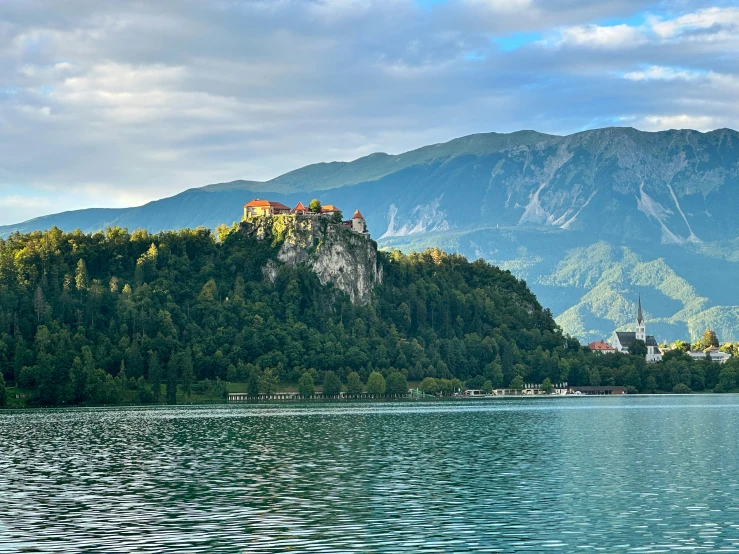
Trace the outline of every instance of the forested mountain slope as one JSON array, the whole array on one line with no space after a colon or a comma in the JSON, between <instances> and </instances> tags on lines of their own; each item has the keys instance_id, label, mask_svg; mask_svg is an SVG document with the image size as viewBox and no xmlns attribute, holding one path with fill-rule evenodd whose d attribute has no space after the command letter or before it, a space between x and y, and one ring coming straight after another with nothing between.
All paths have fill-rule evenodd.
<instances>
[{"instance_id":1,"label":"forested mountain slope","mask_svg":"<svg viewBox=\"0 0 739 554\"><path fill-rule=\"evenodd\" d=\"M703 133L687 130L648 133L629 128L606 128L561 137L526 131L508 134L488 133L461 138L398 155L374 154L355 161L308 165L267 182L239 181L190 190L176 196L139 207L120 210L90 210L45 217L19 225L0 228L0 235L58 226L66 230L94 231L111 225L155 231L203 225L209 228L240 219L242 205L253 197L268 197L290 205L316 197L351 212L360 207L379 246L393 246L407 250L436 246L492 261L528 281L547 305L551 305L567 331L586 339L603 338L633 318L637 294L641 292L658 325L660 339L695 338L703 323L721 325L723 340L739 340L739 321L736 316L739 301L725 283L739 278L738 263L732 247L739 234L739 133L726 129ZM621 310L606 309L607 299L594 303L590 289L553 277L561 263L575 255L576 250L603 243L615 247L608 251L615 254L623 246L645 263L658 261L689 284L704 301L699 312L687 311L664 300L662 291L653 284L640 285L627 270L619 284L620 301L629 304ZM620 265L618 259L612 259L609 267Z\"/></svg>"},{"instance_id":2,"label":"forested mountain slope","mask_svg":"<svg viewBox=\"0 0 739 554\"><path fill-rule=\"evenodd\" d=\"M370 304L357 303L331 284L322 285L309 265L280 262L278 256L283 240L278 236L257 238L242 226L222 231L219 242L209 230L129 234L119 229L93 234L52 232L17 235L0 243L0 367L5 381L14 381L40 404L114 403L134 393L140 402L160 401L160 385L167 382L173 403L178 385L185 396L200 382L246 381L264 390L295 382L308 372L319 384L331 374L346 383L353 371L365 382L372 372L414 380L430 377L501 386L515 382L568 381L573 384L626 384L637 390L667 389L681 383L700 388L716 386L720 378L716 364L681 362L680 371L667 364L648 365L638 356L592 354L563 333L522 281L495 267L432 249L421 254L377 253L383 282L375 281Z\"/></svg>"}]
</instances>

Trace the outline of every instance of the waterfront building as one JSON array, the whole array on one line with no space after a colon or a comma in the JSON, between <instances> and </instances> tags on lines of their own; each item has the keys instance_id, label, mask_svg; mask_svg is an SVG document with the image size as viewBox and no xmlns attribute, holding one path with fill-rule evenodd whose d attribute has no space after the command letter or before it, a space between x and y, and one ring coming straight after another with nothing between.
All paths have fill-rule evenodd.
<instances>
[{"instance_id":1,"label":"waterfront building","mask_svg":"<svg viewBox=\"0 0 739 554\"><path fill-rule=\"evenodd\" d=\"M579 395L609 395L626 394L626 388L622 386L573 386L568 389L568 394Z\"/></svg>"}]
</instances>

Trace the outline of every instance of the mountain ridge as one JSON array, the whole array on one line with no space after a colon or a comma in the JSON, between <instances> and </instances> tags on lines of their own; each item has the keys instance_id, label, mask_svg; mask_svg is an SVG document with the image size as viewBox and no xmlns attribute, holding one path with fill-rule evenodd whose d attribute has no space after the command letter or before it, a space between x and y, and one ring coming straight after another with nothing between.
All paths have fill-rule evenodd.
<instances>
[{"instance_id":1,"label":"mountain ridge","mask_svg":"<svg viewBox=\"0 0 739 554\"><path fill-rule=\"evenodd\" d=\"M131 229L145 228L153 232L201 225L210 228L241 219L242 205L255 197L275 199L290 206L313 197L351 212L359 207L380 247L407 250L437 246L497 264L530 281L545 305L552 305L565 329L585 339L606 337L614 328L628 324L627 310L634 309L637 291L652 292L660 309L654 312L655 323L664 329L663 337L700 334L697 322L720 322L724 340L739 340L739 324L735 308L739 303L730 284L739 274L739 257L733 254L739 232L739 220L732 215L739 211L739 132L724 128L704 133L688 130L645 132L629 127L609 127L560 136L529 131L475 134L397 154L374 153L350 162L315 163L263 182L240 180L197 188L134 208L77 211L47 216L13 226L0 227L0 235L55 226L91 232L115 225ZM557 272L557 265L578 249L597 248L601 242L614 248L627 247L644 265L661 259L666 269L687 282L705 301L698 312L688 313L662 298L655 282L643 287L629 264L609 249L606 268L620 268L626 276L617 282L618 290L611 291L612 283L587 289L547 278ZM592 299L600 294L623 306L615 311Z\"/></svg>"}]
</instances>

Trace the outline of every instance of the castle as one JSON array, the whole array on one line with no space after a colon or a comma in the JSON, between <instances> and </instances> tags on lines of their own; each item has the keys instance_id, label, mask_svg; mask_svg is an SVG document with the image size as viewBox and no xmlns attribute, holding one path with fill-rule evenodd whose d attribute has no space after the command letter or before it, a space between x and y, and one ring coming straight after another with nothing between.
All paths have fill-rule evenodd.
<instances>
[{"instance_id":1,"label":"castle","mask_svg":"<svg viewBox=\"0 0 739 554\"><path fill-rule=\"evenodd\" d=\"M305 217L321 217L332 218L341 217L342 211L337 207L333 205L322 205L320 208L320 213L315 213L306 208L301 201L292 209L282 203L266 200L258 199L254 199L244 206L244 220L250 217L274 216L289 215ZM358 208L350 220L338 220L337 223L357 233L369 236L366 225L366 221Z\"/></svg>"},{"instance_id":2,"label":"castle","mask_svg":"<svg viewBox=\"0 0 739 554\"><path fill-rule=\"evenodd\" d=\"M647 347L646 362L657 362L662 360L662 356L654 336L646 335L646 327L644 321L640 297L639 299L636 326L636 332L621 332L615 331L612 346L616 351L627 353L632 343L636 340L644 341Z\"/></svg>"}]
</instances>

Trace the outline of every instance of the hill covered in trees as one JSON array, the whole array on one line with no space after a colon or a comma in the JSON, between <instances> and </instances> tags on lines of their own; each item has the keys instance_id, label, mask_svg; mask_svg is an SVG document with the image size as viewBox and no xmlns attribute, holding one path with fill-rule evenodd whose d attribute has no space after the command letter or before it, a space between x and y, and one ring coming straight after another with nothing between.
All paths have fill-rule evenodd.
<instances>
[{"instance_id":1,"label":"hill covered in trees","mask_svg":"<svg viewBox=\"0 0 739 554\"><path fill-rule=\"evenodd\" d=\"M640 357L624 355L597 356L582 348L578 341L564 334L522 281L482 261L472 261L434 249L406 255L396 251L376 253L380 280L373 286L371 303L353 303L348 294L329 284L323 285L309 265L279 262L281 238L251 236L243 225L220 230L217 236L205 228L152 234L115 228L93 234L53 230L0 239L0 368L4 381L39 405L86 403L173 402L200 391L223 397L228 383L240 382L249 391L273 391L288 384L300 384L300 390L310 391L313 384L382 391L377 375L382 375L392 387L402 390L407 380L442 379L444 384L503 386L516 382L568 381L572 384L618 384L642 391L671 389L679 383L695 389L736 387L736 374L721 379L718 365L676 358L648 367Z\"/></svg>"},{"instance_id":2,"label":"hill covered in trees","mask_svg":"<svg viewBox=\"0 0 739 554\"><path fill-rule=\"evenodd\" d=\"M736 238L739 234L739 133L727 128L704 133L688 130L672 130L653 133L629 128L603 128L560 137L532 131L475 134L396 155L375 153L350 162L319 163L300 168L265 182L235 181L193 189L137 207L114 209L90 209L50 215L15 225L0 226L0 236L55 227L93 232L110 227L145 228L153 232L200 226L212 227L241 218L239 207L253 198L267 198L292 206L309 195L347 210L361 207L368 226L382 247L409 252L437 248L490 262L526 280L541 302L551 309L563 330L585 342L602 339L634 320L638 295L642 295L652 334L662 343L678 339L697 340L706 327L715 328L724 341L739 341L739 308L733 288L739 274ZM578 279L577 273L594 266L602 270L597 278Z\"/></svg>"}]
</instances>

